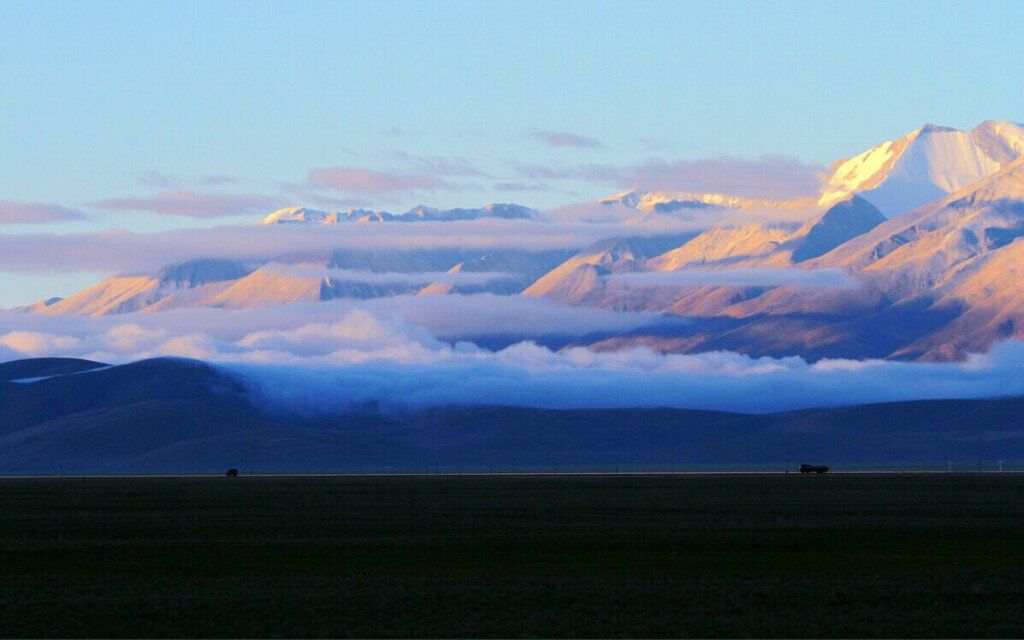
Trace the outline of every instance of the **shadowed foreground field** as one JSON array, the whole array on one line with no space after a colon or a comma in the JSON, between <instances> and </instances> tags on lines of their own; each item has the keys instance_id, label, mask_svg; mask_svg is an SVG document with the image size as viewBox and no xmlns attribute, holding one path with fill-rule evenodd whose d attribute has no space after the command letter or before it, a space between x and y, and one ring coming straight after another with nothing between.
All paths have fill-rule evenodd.
<instances>
[{"instance_id":1,"label":"shadowed foreground field","mask_svg":"<svg viewBox=\"0 0 1024 640\"><path fill-rule=\"evenodd\" d=\"M791 474L658 476L90 478L0 480L0 627L4 636L390 636L1024 636L1024 474L915 474L802 476Z\"/></svg>"}]
</instances>

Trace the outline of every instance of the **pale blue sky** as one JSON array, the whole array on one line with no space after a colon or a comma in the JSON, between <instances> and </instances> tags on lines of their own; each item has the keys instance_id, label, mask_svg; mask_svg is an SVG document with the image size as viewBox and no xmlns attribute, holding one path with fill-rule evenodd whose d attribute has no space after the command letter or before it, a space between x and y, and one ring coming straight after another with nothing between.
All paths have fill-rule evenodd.
<instances>
[{"instance_id":1,"label":"pale blue sky","mask_svg":"<svg viewBox=\"0 0 1024 640\"><path fill-rule=\"evenodd\" d=\"M209 220L90 206L100 200L150 197L171 189L253 196L274 204L303 204L310 169L339 166L405 175L440 174L441 189L329 194L335 199L400 210L420 201L440 206L471 206L497 200L543 207L604 195L618 185L524 175L524 166L624 165L655 157L671 159L782 154L822 165L931 122L967 129L986 119L1024 120L1021 36L1024 31L1024 2L874 2L515 2L17 2L6 0L0 10L0 199L61 204L84 211L89 219L56 225L62 229L117 227L142 230L252 219L252 215ZM590 146L549 146L542 132L570 133L596 142ZM52 225L0 225L0 234L57 230ZM0 303L27 297L30 286L10 282ZM515 185L543 190L513 191Z\"/></svg>"}]
</instances>

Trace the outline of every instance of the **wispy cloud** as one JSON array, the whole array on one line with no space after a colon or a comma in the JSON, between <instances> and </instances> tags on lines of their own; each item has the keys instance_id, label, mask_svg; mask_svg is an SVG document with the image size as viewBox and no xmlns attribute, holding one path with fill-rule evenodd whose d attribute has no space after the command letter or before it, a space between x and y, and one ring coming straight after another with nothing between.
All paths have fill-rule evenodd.
<instances>
[{"instance_id":1,"label":"wispy cloud","mask_svg":"<svg viewBox=\"0 0 1024 640\"><path fill-rule=\"evenodd\" d=\"M467 250L510 248L530 250L578 249L609 236L621 236L624 231L620 224L548 223L537 221L486 218L468 221L330 225L245 225L140 233L119 230L63 234L44 233L0 234L0 270L17 272L54 271L148 271L191 259L212 257L266 260L293 253L327 254L340 250L377 250L402 249L437 250L458 248ZM686 224L630 226L629 235L656 235L694 228Z\"/></svg>"},{"instance_id":2,"label":"wispy cloud","mask_svg":"<svg viewBox=\"0 0 1024 640\"><path fill-rule=\"evenodd\" d=\"M399 150L392 150L389 155L417 172L432 174L438 176L465 177L492 177L464 157L428 156L413 154Z\"/></svg>"},{"instance_id":3,"label":"wispy cloud","mask_svg":"<svg viewBox=\"0 0 1024 640\"><path fill-rule=\"evenodd\" d=\"M610 165L593 163L565 164L514 163L514 167L519 177L527 179L568 180L581 180L618 186L622 185L624 169Z\"/></svg>"},{"instance_id":4,"label":"wispy cloud","mask_svg":"<svg viewBox=\"0 0 1024 640\"><path fill-rule=\"evenodd\" d=\"M604 144L595 139L568 132L564 132L545 130L534 130L526 134L527 139L536 140L542 142L548 146L554 148L605 148Z\"/></svg>"},{"instance_id":5,"label":"wispy cloud","mask_svg":"<svg viewBox=\"0 0 1024 640\"><path fill-rule=\"evenodd\" d=\"M48 223L86 219L86 215L78 210L54 204L37 202L17 201L0 201L0 224L25 224Z\"/></svg>"},{"instance_id":6,"label":"wispy cloud","mask_svg":"<svg viewBox=\"0 0 1024 640\"><path fill-rule=\"evenodd\" d=\"M445 271L425 272L380 272L351 269L331 269L309 265L272 264L266 267L276 272L299 278L328 278L342 282L348 282L372 284L428 284L432 283L451 284L471 284L480 285L515 277L514 274L499 272L449 272Z\"/></svg>"},{"instance_id":7,"label":"wispy cloud","mask_svg":"<svg viewBox=\"0 0 1024 640\"><path fill-rule=\"evenodd\" d=\"M352 166L337 166L310 170L308 177L311 187L350 193L373 194L384 194L415 191L430 192L441 190L454 190L457 186L435 174L423 173L403 173L392 171L382 171Z\"/></svg>"},{"instance_id":8,"label":"wispy cloud","mask_svg":"<svg viewBox=\"0 0 1024 640\"><path fill-rule=\"evenodd\" d=\"M544 183L510 182L494 183L493 188L497 190L513 192L530 192L551 191L552 187Z\"/></svg>"},{"instance_id":9,"label":"wispy cloud","mask_svg":"<svg viewBox=\"0 0 1024 640\"><path fill-rule=\"evenodd\" d=\"M173 189L191 185L206 187L216 187L237 183L238 179L225 175L206 175L190 179L172 174L155 171L145 171L139 177L139 181L143 186L162 189Z\"/></svg>"},{"instance_id":10,"label":"wispy cloud","mask_svg":"<svg viewBox=\"0 0 1024 640\"><path fill-rule=\"evenodd\" d=\"M200 193L189 190L173 190L163 192L153 196L135 197L118 197L101 200L91 204L97 208L107 210L147 211L155 214L200 218L210 218L239 215L264 213L281 205L280 200L258 195L219 193Z\"/></svg>"},{"instance_id":11,"label":"wispy cloud","mask_svg":"<svg viewBox=\"0 0 1024 640\"><path fill-rule=\"evenodd\" d=\"M413 135L413 132L394 126L390 126L380 131L380 134L387 137L394 137L392 138L403 137Z\"/></svg>"},{"instance_id":12,"label":"wispy cloud","mask_svg":"<svg viewBox=\"0 0 1024 640\"><path fill-rule=\"evenodd\" d=\"M418 155L399 150L389 150L386 155L391 166L384 168L371 168L363 166L345 165L317 168L309 171L305 188L309 190L328 190L343 193L384 198L405 194L427 193L468 189L473 186L451 180L455 178L492 177L464 157L456 157Z\"/></svg>"},{"instance_id":13,"label":"wispy cloud","mask_svg":"<svg viewBox=\"0 0 1024 640\"><path fill-rule=\"evenodd\" d=\"M595 163L567 164L515 164L518 175L525 179L562 180L583 180L617 189L634 189L642 191L716 193L759 199L787 199L813 195L820 187L823 167L784 156L763 156L759 158L720 157L691 160L668 160L661 158L652 158L643 162L625 165L615 165Z\"/></svg>"},{"instance_id":14,"label":"wispy cloud","mask_svg":"<svg viewBox=\"0 0 1024 640\"><path fill-rule=\"evenodd\" d=\"M707 285L726 286L792 286L804 288L854 288L858 285L857 281L840 269L757 268L713 269L687 269L672 271L623 273L608 275L607 280L612 283L633 287L682 287Z\"/></svg>"},{"instance_id":15,"label":"wispy cloud","mask_svg":"<svg viewBox=\"0 0 1024 640\"><path fill-rule=\"evenodd\" d=\"M819 189L823 167L784 156L764 156L753 159L722 157L694 160L674 160L654 159L625 168L623 185L646 191L690 191L719 193L756 198L781 199L812 195Z\"/></svg>"}]
</instances>

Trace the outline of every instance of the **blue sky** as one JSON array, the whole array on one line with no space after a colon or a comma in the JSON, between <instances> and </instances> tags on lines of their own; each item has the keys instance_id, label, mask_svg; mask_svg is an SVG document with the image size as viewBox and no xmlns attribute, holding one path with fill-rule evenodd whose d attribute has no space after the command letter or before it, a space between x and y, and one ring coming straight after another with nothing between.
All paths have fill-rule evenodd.
<instances>
[{"instance_id":1,"label":"blue sky","mask_svg":"<svg viewBox=\"0 0 1024 640\"><path fill-rule=\"evenodd\" d=\"M671 2L362 2L6 2L0 8L0 200L55 204L81 211L85 218L62 223L61 229L127 228L141 231L248 220L264 206L364 204L398 211L421 201L440 206L470 206L498 200L547 207L603 195L623 185L578 174L572 178L544 176L544 170L590 165L625 166L656 158L671 160L783 154L809 165L825 164L931 122L967 129L986 119L1024 120L1024 84L1020 62L1020 34L1024 32L1024 2L969 3ZM238 216L196 218L131 208L168 192L228 194L237 200ZM311 170L345 167L344 188L309 189ZM24 299L39 279L10 278L0 301ZM54 231L54 225L0 225L0 233Z\"/></svg>"}]
</instances>

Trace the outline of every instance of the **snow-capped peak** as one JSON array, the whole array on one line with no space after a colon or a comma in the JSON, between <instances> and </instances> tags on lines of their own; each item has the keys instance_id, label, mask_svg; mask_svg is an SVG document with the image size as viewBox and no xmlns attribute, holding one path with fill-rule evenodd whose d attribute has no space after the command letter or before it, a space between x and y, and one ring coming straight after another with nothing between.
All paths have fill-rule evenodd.
<instances>
[{"instance_id":1,"label":"snow-capped peak","mask_svg":"<svg viewBox=\"0 0 1024 640\"><path fill-rule=\"evenodd\" d=\"M270 214L261 220L260 224L283 224L294 223L335 224L343 222L356 222L360 223L398 221L404 222L473 220L481 218L532 219L536 218L536 211L522 205L506 203L492 203L478 208L455 208L446 210L420 205L398 215L383 211L376 211L365 209L350 209L339 212L326 212L299 206L280 209Z\"/></svg>"},{"instance_id":2,"label":"snow-capped peak","mask_svg":"<svg viewBox=\"0 0 1024 640\"><path fill-rule=\"evenodd\" d=\"M301 206L294 206L277 210L263 218L259 224L269 224L292 223L325 222L329 215L327 212L316 210Z\"/></svg>"},{"instance_id":3,"label":"snow-capped peak","mask_svg":"<svg viewBox=\"0 0 1024 640\"><path fill-rule=\"evenodd\" d=\"M987 121L969 131L928 124L898 139L884 142L853 157L839 161L833 165L831 174L820 195L819 204L827 207L856 193L865 198L887 216L893 216L962 189L1002 169L1024 154L1024 126L1010 122Z\"/></svg>"}]
</instances>

